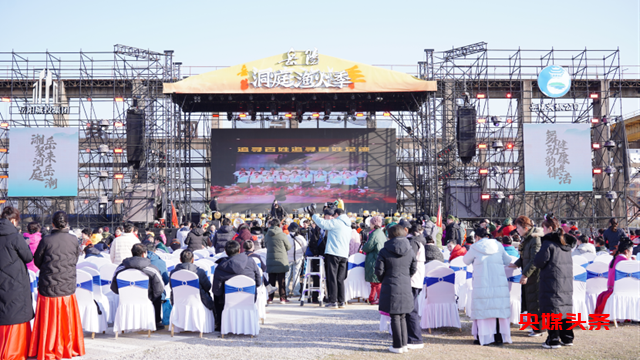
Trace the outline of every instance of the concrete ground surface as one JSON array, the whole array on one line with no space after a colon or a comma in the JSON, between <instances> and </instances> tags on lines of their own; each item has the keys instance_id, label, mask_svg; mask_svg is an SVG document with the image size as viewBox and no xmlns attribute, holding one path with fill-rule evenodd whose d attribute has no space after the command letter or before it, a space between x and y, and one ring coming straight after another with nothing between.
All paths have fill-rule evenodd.
<instances>
[{"instance_id":1,"label":"concrete ground surface","mask_svg":"<svg viewBox=\"0 0 640 360\"><path fill-rule=\"evenodd\" d=\"M640 359L640 327L637 323L622 325L616 329L611 323L610 330L588 331L576 330L575 346L552 350L543 349L541 345L546 337L527 337L527 331L520 331L516 326L512 326L512 343L501 346L480 346L472 344L471 321L461 313L462 331L455 328L446 328L423 332L425 348L402 354L391 354L387 349L391 344L391 335L379 331L379 314L376 306L353 303L344 309L328 310L315 305L300 307L297 302L281 306L277 301L267 308L267 318L257 337L226 335L223 340L218 333L203 334L203 339L196 333L181 333L171 337L168 329L154 332L149 339L146 332L124 334L115 339L111 329L105 334L96 334L96 338L92 340L90 334L85 333L86 355L79 359L147 359L151 360L206 359L296 359L388 359L399 358L414 359L435 358L440 360L465 358L470 359Z\"/></svg>"}]
</instances>

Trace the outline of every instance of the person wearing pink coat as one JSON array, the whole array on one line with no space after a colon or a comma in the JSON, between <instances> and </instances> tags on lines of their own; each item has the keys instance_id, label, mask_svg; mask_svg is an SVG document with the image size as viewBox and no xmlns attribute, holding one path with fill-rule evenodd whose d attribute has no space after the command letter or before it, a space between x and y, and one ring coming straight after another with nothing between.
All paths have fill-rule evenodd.
<instances>
[{"instance_id":1,"label":"person wearing pink coat","mask_svg":"<svg viewBox=\"0 0 640 360\"><path fill-rule=\"evenodd\" d=\"M28 232L24 233L23 235L27 241L32 254L35 252L42 238L41 229L41 225L37 222L32 222L28 224L27 229ZM39 270L35 265L33 261L32 261L27 264L28 269L36 272Z\"/></svg>"}]
</instances>

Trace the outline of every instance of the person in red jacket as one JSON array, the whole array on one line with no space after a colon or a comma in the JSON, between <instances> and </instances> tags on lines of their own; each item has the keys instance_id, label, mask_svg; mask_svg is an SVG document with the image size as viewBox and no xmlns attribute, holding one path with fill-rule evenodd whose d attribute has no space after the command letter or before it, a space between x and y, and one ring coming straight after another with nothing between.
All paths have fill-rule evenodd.
<instances>
[{"instance_id":1,"label":"person in red jacket","mask_svg":"<svg viewBox=\"0 0 640 360\"><path fill-rule=\"evenodd\" d=\"M515 227L512 223L512 219L509 217L504 220L502 228L502 236L510 236L511 232L516 229L516 225Z\"/></svg>"},{"instance_id":2,"label":"person in red jacket","mask_svg":"<svg viewBox=\"0 0 640 360\"><path fill-rule=\"evenodd\" d=\"M450 255L449 262L458 257L463 256L467 253L467 251L465 247L458 244L454 241L450 241L447 245L448 248L450 252Z\"/></svg>"}]
</instances>

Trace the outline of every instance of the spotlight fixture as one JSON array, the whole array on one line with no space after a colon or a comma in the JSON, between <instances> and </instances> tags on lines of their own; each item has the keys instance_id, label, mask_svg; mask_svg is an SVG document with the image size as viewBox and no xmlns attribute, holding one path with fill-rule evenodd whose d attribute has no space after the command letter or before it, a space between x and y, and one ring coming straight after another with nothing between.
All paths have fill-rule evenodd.
<instances>
[{"instance_id":1,"label":"spotlight fixture","mask_svg":"<svg viewBox=\"0 0 640 360\"><path fill-rule=\"evenodd\" d=\"M121 154L123 153L123 149L121 148L114 148L113 151L115 154Z\"/></svg>"},{"instance_id":2,"label":"spotlight fixture","mask_svg":"<svg viewBox=\"0 0 640 360\"><path fill-rule=\"evenodd\" d=\"M510 98L508 99L512 98L512 94L509 92L506 93L506 98Z\"/></svg>"},{"instance_id":3,"label":"spotlight fixture","mask_svg":"<svg viewBox=\"0 0 640 360\"><path fill-rule=\"evenodd\" d=\"M124 98L122 97L117 97L113 100L115 100L115 102L124 102Z\"/></svg>"},{"instance_id":4,"label":"spotlight fixture","mask_svg":"<svg viewBox=\"0 0 640 360\"><path fill-rule=\"evenodd\" d=\"M594 92L595 93L590 93L589 96L591 99L597 99L599 98L599 94Z\"/></svg>"},{"instance_id":5,"label":"spotlight fixture","mask_svg":"<svg viewBox=\"0 0 640 360\"><path fill-rule=\"evenodd\" d=\"M124 179L124 174L122 173L115 173L114 175L114 179L118 180L120 179Z\"/></svg>"},{"instance_id":6,"label":"spotlight fixture","mask_svg":"<svg viewBox=\"0 0 640 360\"><path fill-rule=\"evenodd\" d=\"M237 116L242 119L245 118L246 118L247 115L245 113L241 113Z\"/></svg>"},{"instance_id":7,"label":"spotlight fixture","mask_svg":"<svg viewBox=\"0 0 640 360\"><path fill-rule=\"evenodd\" d=\"M387 117L391 115L391 113L389 112L383 112L383 116Z\"/></svg>"},{"instance_id":8,"label":"spotlight fixture","mask_svg":"<svg viewBox=\"0 0 640 360\"><path fill-rule=\"evenodd\" d=\"M508 142L506 145L506 149L509 150L513 150L514 146L515 145L511 142Z\"/></svg>"},{"instance_id":9,"label":"spotlight fixture","mask_svg":"<svg viewBox=\"0 0 640 360\"><path fill-rule=\"evenodd\" d=\"M313 113L312 116L314 118L319 118L320 114L319 116L319 113Z\"/></svg>"},{"instance_id":10,"label":"spotlight fixture","mask_svg":"<svg viewBox=\"0 0 640 360\"><path fill-rule=\"evenodd\" d=\"M478 149L487 149L487 144L485 143L480 143L477 145Z\"/></svg>"},{"instance_id":11,"label":"spotlight fixture","mask_svg":"<svg viewBox=\"0 0 640 360\"><path fill-rule=\"evenodd\" d=\"M605 142L603 146L607 149L610 150L614 150L612 149L616 148L616 144L615 141L611 140L609 140Z\"/></svg>"},{"instance_id":12,"label":"spotlight fixture","mask_svg":"<svg viewBox=\"0 0 640 360\"><path fill-rule=\"evenodd\" d=\"M489 194L481 194L481 200L489 200L491 199L491 195Z\"/></svg>"},{"instance_id":13,"label":"spotlight fixture","mask_svg":"<svg viewBox=\"0 0 640 360\"><path fill-rule=\"evenodd\" d=\"M8 103L11 102L11 98L9 97L2 97L2 102Z\"/></svg>"},{"instance_id":14,"label":"spotlight fixture","mask_svg":"<svg viewBox=\"0 0 640 360\"><path fill-rule=\"evenodd\" d=\"M592 118L591 121L592 124L595 124L599 123L599 119L597 118Z\"/></svg>"},{"instance_id":15,"label":"spotlight fixture","mask_svg":"<svg viewBox=\"0 0 640 360\"><path fill-rule=\"evenodd\" d=\"M227 120L229 120L229 121L233 119L233 113L231 112L227 112Z\"/></svg>"},{"instance_id":16,"label":"spotlight fixture","mask_svg":"<svg viewBox=\"0 0 640 360\"><path fill-rule=\"evenodd\" d=\"M483 124L486 123L486 118L478 118L477 121L479 124Z\"/></svg>"},{"instance_id":17,"label":"spotlight fixture","mask_svg":"<svg viewBox=\"0 0 640 360\"><path fill-rule=\"evenodd\" d=\"M0 128L6 129L9 128L9 123L7 122L3 122L1 123L0 124Z\"/></svg>"},{"instance_id":18,"label":"spotlight fixture","mask_svg":"<svg viewBox=\"0 0 640 360\"><path fill-rule=\"evenodd\" d=\"M292 114L290 113L288 113L286 114L285 115L286 118L291 118L292 116Z\"/></svg>"},{"instance_id":19,"label":"spotlight fixture","mask_svg":"<svg viewBox=\"0 0 640 360\"><path fill-rule=\"evenodd\" d=\"M103 119L99 121L99 126L104 130L108 129L110 124L109 125L109 121L105 119Z\"/></svg>"},{"instance_id":20,"label":"spotlight fixture","mask_svg":"<svg viewBox=\"0 0 640 360\"><path fill-rule=\"evenodd\" d=\"M488 175L488 169L486 168L480 168L479 170L479 174L482 175Z\"/></svg>"},{"instance_id":21,"label":"spotlight fixture","mask_svg":"<svg viewBox=\"0 0 640 360\"><path fill-rule=\"evenodd\" d=\"M499 116L491 116L491 120L494 125L495 126L499 126L501 122L501 120Z\"/></svg>"},{"instance_id":22,"label":"spotlight fixture","mask_svg":"<svg viewBox=\"0 0 640 360\"><path fill-rule=\"evenodd\" d=\"M116 204L121 204L125 201L122 199L115 199L114 202Z\"/></svg>"},{"instance_id":23,"label":"spotlight fixture","mask_svg":"<svg viewBox=\"0 0 640 360\"><path fill-rule=\"evenodd\" d=\"M617 195L618 194L614 191L608 191L606 194L606 198L612 201L613 201L618 198Z\"/></svg>"},{"instance_id":24,"label":"spotlight fixture","mask_svg":"<svg viewBox=\"0 0 640 360\"><path fill-rule=\"evenodd\" d=\"M121 121L117 121L115 122L114 123L114 127L119 128L124 127L124 123Z\"/></svg>"},{"instance_id":25,"label":"spotlight fixture","mask_svg":"<svg viewBox=\"0 0 640 360\"><path fill-rule=\"evenodd\" d=\"M595 176L596 175L602 174L602 168L593 168L592 172Z\"/></svg>"},{"instance_id":26,"label":"spotlight fixture","mask_svg":"<svg viewBox=\"0 0 640 360\"><path fill-rule=\"evenodd\" d=\"M497 140L492 143L492 148L496 150L502 149L504 147L502 142L501 140Z\"/></svg>"},{"instance_id":27,"label":"spotlight fixture","mask_svg":"<svg viewBox=\"0 0 640 360\"><path fill-rule=\"evenodd\" d=\"M616 168L612 166L608 165L604 170L604 171L606 174L611 176L612 175L616 172Z\"/></svg>"},{"instance_id":28,"label":"spotlight fixture","mask_svg":"<svg viewBox=\"0 0 640 360\"><path fill-rule=\"evenodd\" d=\"M482 93L477 93L476 96L477 99L484 99L486 98L486 94Z\"/></svg>"},{"instance_id":29,"label":"spotlight fixture","mask_svg":"<svg viewBox=\"0 0 640 360\"><path fill-rule=\"evenodd\" d=\"M592 148L593 150L597 150L601 149L601 144L596 142L597 143L592 143Z\"/></svg>"}]
</instances>

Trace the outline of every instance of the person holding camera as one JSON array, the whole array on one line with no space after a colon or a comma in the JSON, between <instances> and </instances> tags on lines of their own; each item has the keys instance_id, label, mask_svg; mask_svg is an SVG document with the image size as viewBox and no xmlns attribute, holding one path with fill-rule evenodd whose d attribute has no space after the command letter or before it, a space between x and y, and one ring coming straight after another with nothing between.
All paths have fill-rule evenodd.
<instances>
[{"instance_id":1,"label":"person holding camera","mask_svg":"<svg viewBox=\"0 0 640 360\"><path fill-rule=\"evenodd\" d=\"M351 221L345 213L343 209L327 207L323 212L328 219L323 219L316 213L314 208L309 209L312 214L312 218L318 227L328 233L327 238L325 252L325 262L327 285L327 289L329 301L325 306L329 308L343 308L345 305L345 294L344 281L347 275L347 267L349 252L349 244L351 240Z\"/></svg>"},{"instance_id":2,"label":"person holding camera","mask_svg":"<svg viewBox=\"0 0 640 360\"><path fill-rule=\"evenodd\" d=\"M286 277L286 289L289 296L299 296L300 294L299 288L300 280L300 272L303 262L303 256L307 247L307 241L301 233L299 225L294 222L288 226L289 234L288 236L291 247L287 252L289 263L289 271Z\"/></svg>"}]
</instances>

